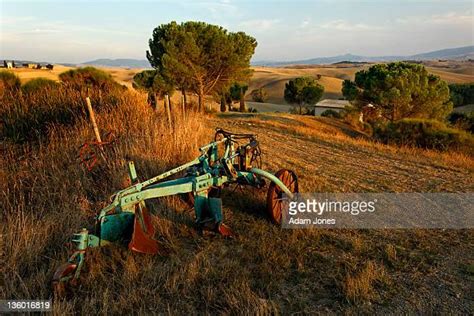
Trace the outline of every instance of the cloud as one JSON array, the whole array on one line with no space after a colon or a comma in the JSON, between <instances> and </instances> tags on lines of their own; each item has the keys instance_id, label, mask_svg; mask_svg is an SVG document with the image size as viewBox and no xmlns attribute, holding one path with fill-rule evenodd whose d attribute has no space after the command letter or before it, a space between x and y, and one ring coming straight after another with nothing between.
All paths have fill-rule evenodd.
<instances>
[{"instance_id":1,"label":"cloud","mask_svg":"<svg viewBox=\"0 0 474 316\"><path fill-rule=\"evenodd\" d=\"M250 20L244 21L239 24L240 27L246 28L259 31L265 31L273 29L275 26L279 24L280 20L278 19L253 19L255 20Z\"/></svg>"},{"instance_id":2,"label":"cloud","mask_svg":"<svg viewBox=\"0 0 474 316\"><path fill-rule=\"evenodd\" d=\"M338 19L340 20L335 20L324 23L319 25L319 28L326 29L342 31L368 30L381 29L381 27L379 26L372 26L362 23L354 23L344 20Z\"/></svg>"},{"instance_id":3,"label":"cloud","mask_svg":"<svg viewBox=\"0 0 474 316\"><path fill-rule=\"evenodd\" d=\"M469 13L448 12L444 14L427 15L419 16L408 16L396 19L395 22L404 25L411 24L434 25L444 25L442 26L451 25L463 25L470 26L474 25L474 19L473 15Z\"/></svg>"},{"instance_id":4,"label":"cloud","mask_svg":"<svg viewBox=\"0 0 474 316\"><path fill-rule=\"evenodd\" d=\"M232 4L230 0L222 0L220 1L214 2L210 1L196 2L195 4L197 5L204 10L208 10L213 16L218 16L224 14L228 15L231 14L235 14L238 12L238 8L236 5Z\"/></svg>"},{"instance_id":5,"label":"cloud","mask_svg":"<svg viewBox=\"0 0 474 316\"><path fill-rule=\"evenodd\" d=\"M2 16L1 21L0 19L0 24L7 25L13 25L22 23L26 22L30 22L34 20L35 20L35 18L31 16L12 16L8 17Z\"/></svg>"},{"instance_id":6,"label":"cloud","mask_svg":"<svg viewBox=\"0 0 474 316\"><path fill-rule=\"evenodd\" d=\"M299 27L300 25L300 28L305 28L309 26L310 25L310 21L309 19L305 19L300 23Z\"/></svg>"}]
</instances>

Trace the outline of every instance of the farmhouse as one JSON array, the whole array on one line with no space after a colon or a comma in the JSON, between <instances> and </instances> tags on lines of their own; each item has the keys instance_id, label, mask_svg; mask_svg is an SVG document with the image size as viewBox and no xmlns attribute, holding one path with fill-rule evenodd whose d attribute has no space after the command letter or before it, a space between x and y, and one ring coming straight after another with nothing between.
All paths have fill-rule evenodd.
<instances>
[{"instance_id":1,"label":"farmhouse","mask_svg":"<svg viewBox=\"0 0 474 316\"><path fill-rule=\"evenodd\" d=\"M337 112L340 112L345 107L350 105L349 101L345 100L324 99L319 102L315 105L314 106L314 115L317 116L321 115L325 110L333 110Z\"/></svg>"}]
</instances>

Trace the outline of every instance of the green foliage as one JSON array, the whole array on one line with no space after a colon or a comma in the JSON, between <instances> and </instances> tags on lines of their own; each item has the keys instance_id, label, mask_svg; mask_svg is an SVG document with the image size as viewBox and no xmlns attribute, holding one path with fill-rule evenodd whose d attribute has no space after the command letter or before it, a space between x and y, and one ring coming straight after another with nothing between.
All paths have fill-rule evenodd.
<instances>
[{"instance_id":1,"label":"green foliage","mask_svg":"<svg viewBox=\"0 0 474 316\"><path fill-rule=\"evenodd\" d=\"M195 22L191 21L178 24L174 22L164 24L154 29L152 37L149 41L150 50L146 54L151 65L160 72L162 76L167 82L192 91L199 96L199 108L203 108L202 104L204 95L218 94L229 87L231 82L245 82L251 77L250 60L257 45L256 40L242 32L232 33L219 26L209 24L202 22Z\"/></svg>"},{"instance_id":2,"label":"green foliage","mask_svg":"<svg viewBox=\"0 0 474 316\"><path fill-rule=\"evenodd\" d=\"M314 111L312 108L304 106L300 106L296 107L292 107L289 109L289 113L294 114L305 115L309 115L313 116L314 115Z\"/></svg>"},{"instance_id":3,"label":"green foliage","mask_svg":"<svg viewBox=\"0 0 474 316\"><path fill-rule=\"evenodd\" d=\"M453 127L460 129L465 130L471 133L474 133L474 112L467 113L463 113L453 112L448 116L448 120Z\"/></svg>"},{"instance_id":4,"label":"green foliage","mask_svg":"<svg viewBox=\"0 0 474 316\"><path fill-rule=\"evenodd\" d=\"M464 131L448 127L440 121L423 119L409 119L407 118L380 126L374 130L374 136L379 140L385 143L439 150L457 150L472 155L474 147L474 137Z\"/></svg>"},{"instance_id":5,"label":"green foliage","mask_svg":"<svg viewBox=\"0 0 474 316\"><path fill-rule=\"evenodd\" d=\"M268 99L268 95L267 91L263 88L259 88L251 91L251 96L252 100L256 102L265 103Z\"/></svg>"},{"instance_id":6,"label":"green foliage","mask_svg":"<svg viewBox=\"0 0 474 316\"><path fill-rule=\"evenodd\" d=\"M31 93L40 91L45 92L45 90L56 89L59 85L59 84L53 80L52 80L45 78L36 78L31 80L24 84L21 88L24 93Z\"/></svg>"},{"instance_id":7,"label":"green foliage","mask_svg":"<svg viewBox=\"0 0 474 316\"><path fill-rule=\"evenodd\" d=\"M136 89L140 89L144 90L148 92L155 93L162 97L167 94L171 96L174 90L173 85L166 81L157 70L145 70L141 72L134 75L132 85Z\"/></svg>"},{"instance_id":8,"label":"green foliage","mask_svg":"<svg viewBox=\"0 0 474 316\"><path fill-rule=\"evenodd\" d=\"M350 98L355 91L354 84L357 89L357 95L355 98L359 108L371 102L386 120L395 121L406 117L434 119L442 120L452 111L452 104L450 100L448 84L437 76L428 73L423 65L400 62L373 65L368 69L357 72L355 76L355 83L345 83L345 93Z\"/></svg>"},{"instance_id":9,"label":"green foliage","mask_svg":"<svg viewBox=\"0 0 474 316\"><path fill-rule=\"evenodd\" d=\"M245 94L248 89L248 85L244 84L235 83L229 88L230 98L235 102L240 101L245 95Z\"/></svg>"},{"instance_id":10,"label":"green foliage","mask_svg":"<svg viewBox=\"0 0 474 316\"><path fill-rule=\"evenodd\" d=\"M300 77L295 79L289 80L289 82L285 84L284 97L287 102L291 104L304 105L313 105L317 103L321 98L324 91L324 87L316 82L314 78L308 77Z\"/></svg>"},{"instance_id":11,"label":"green foliage","mask_svg":"<svg viewBox=\"0 0 474 316\"><path fill-rule=\"evenodd\" d=\"M3 93L2 94L6 91L14 92L19 90L21 85L21 82L17 75L9 71L2 70L1 72L0 70L0 93Z\"/></svg>"},{"instance_id":12,"label":"green foliage","mask_svg":"<svg viewBox=\"0 0 474 316\"><path fill-rule=\"evenodd\" d=\"M351 101L355 100L358 94L358 90L356 85L355 82L346 79L346 80L343 81L342 86L342 93L345 99Z\"/></svg>"},{"instance_id":13,"label":"green foliage","mask_svg":"<svg viewBox=\"0 0 474 316\"><path fill-rule=\"evenodd\" d=\"M341 116L340 113L334 110L330 109L328 109L321 113L322 118L323 117L327 117L336 118L338 119L342 117Z\"/></svg>"},{"instance_id":14,"label":"green foliage","mask_svg":"<svg viewBox=\"0 0 474 316\"><path fill-rule=\"evenodd\" d=\"M469 83L465 84L450 84L449 87L451 99L452 102L454 107L457 107L470 104L474 104L474 83Z\"/></svg>"},{"instance_id":15,"label":"green foliage","mask_svg":"<svg viewBox=\"0 0 474 316\"><path fill-rule=\"evenodd\" d=\"M245 112L246 111L245 106L245 94L248 89L248 85L239 83L235 83L230 87L229 92L229 96L231 100L231 104L233 100L233 102L239 101L240 103L239 111L241 112Z\"/></svg>"},{"instance_id":16,"label":"green foliage","mask_svg":"<svg viewBox=\"0 0 474 316\"><path fill-rule=\"evenodd\" d=\"M110 91L116 89L126 89L115 81L110 74L106 73L106 72L93 67L84 67L82 68L72 69L62 73L59 75L59 79L68 86L80 91L88 88L91 89L98 89L102 91Z\"/></svg>"}]
</instances>

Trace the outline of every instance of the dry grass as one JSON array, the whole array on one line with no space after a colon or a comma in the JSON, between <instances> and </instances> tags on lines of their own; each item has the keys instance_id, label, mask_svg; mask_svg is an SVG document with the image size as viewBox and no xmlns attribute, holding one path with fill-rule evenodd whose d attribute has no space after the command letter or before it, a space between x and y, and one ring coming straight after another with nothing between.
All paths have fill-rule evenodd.
<instances>
[{"instance_id":1,"label":"dry grass","mask_svg":"<svg viewBox=\"0 0 474 316\"><path fill-rule=\"evenodd\" d=\"M345 280L344 289L345 294L347 299L355 303L362 301L368 301L373 297L374 293L374 284L377 282L383 281L385 274L383 267L376 266L378 265L372 261L369 261L364 267L361 271L354 275L347 275Z\"/></svg>"},{"instance_id":2,"label":"dry grass","mask_svg":"<svg viewBox=\"0 0 474 316\"><path fill-rule=\"evenodd\" d=\"M472 231L408 230L283 230L269 223L265 211L265 190L223 191L224 219L240 235L234 240L198 236L192 228L193 212L178 198L161 199L152 203L156 236L170 252L166 257L141 255L129 252L122 244L88 252L87 264L79 284L67 299L54 301L54 314L270 314L347 312L417 312L421 306L425 311L447 311L469 312L468 293L454 298L451 291L468 288L469 282L456 272L458 267L467 265L472 254ZM195 157L199 146L211 140L213 127L219 126L238 132L258 133L264 154L264 169L274 172L283 167L295 170L299 177L301 191L310 192L350 191L472 191L472 161L468 158L443 156L439 153L375 145L358 137L346 126L334 125L334 121L292 116L242 115L207 116L190 112L185 120L178 111L174 130L170 130L162 112L154 112L146 104L146 96L130 91L121 93L114 107L104 106L96 115L102 133L113 131L117 137L116 150L108 152L108 163L103 162L90 173L78 164L76 158L78 146L94 137L87 118L80 113L72 125L52 124L44 139L17 144L6 141L1 143L0 167L2 256L0 298L52 298L50 281L55 268L67 259L69 248L64 244L73 233L92 224L94 215L104 206L110 194L123 186L126 159L134 159L140 178L145 179ZM416 287L425 287L428 297L412 298ZM443 284L442 289L432 284Z\"/></svg>"}]
</instances>

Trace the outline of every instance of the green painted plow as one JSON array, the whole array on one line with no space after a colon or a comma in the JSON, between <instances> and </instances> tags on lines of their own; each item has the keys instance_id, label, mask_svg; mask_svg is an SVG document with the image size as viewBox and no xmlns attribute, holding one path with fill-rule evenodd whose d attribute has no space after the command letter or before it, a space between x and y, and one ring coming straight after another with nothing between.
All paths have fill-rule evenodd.
<instances>
[{"instance_id":1,"label":"green painted plow","mask_svg":"<svg viewBox=\"0 0 474 316\"><path fill-rule=\"evenodd\" d=\"M129 162L129 175L132 185L112 195L110 204L101 210L98 216L95 232L89 232L86 228L74 236L73 241L77 248L68 261L57 269L53 278L53 287L57 295L64 295L66 283L78 281L87 248L104 246L114 242L127 242L130 249L141 253L156 254L161 250L159 244L153 237L155 232L145 201L171 195L184 194L194 206L197 231L209 230L220 234L225 237L233 237L233 232L223 223L222 202L219 196L222 188L231 184L246 185L258 188L265 187L265 178L270 181L267 197L267 209L270 217L274 223L280 224L283 205L282 200L283 193L290 197L298 190L297 178L294 172L283 168L274 175L255 167L261 165L261 151L255 135L249 134L234 134L217 128L214 141L200 148L200 155L194 160L140 183L133 162ZM184 177L165 181L169 176L184 172Z\"/></svg>"}]
</instances>

